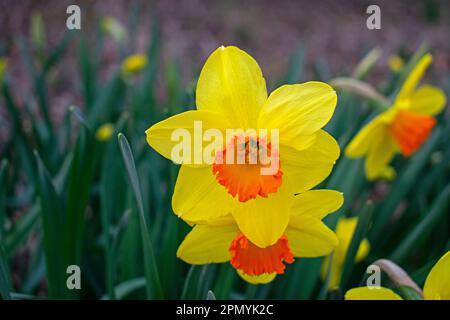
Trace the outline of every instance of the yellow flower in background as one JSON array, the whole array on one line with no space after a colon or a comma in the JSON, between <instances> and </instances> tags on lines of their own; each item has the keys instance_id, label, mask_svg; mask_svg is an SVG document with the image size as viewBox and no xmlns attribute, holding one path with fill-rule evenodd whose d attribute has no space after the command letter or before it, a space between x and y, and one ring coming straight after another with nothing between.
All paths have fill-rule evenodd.
<instances>
[{"instance_id":1,"label":"yellow flower in background","mask_svg":"<svg viewBox=\"0 0 450 320\"><path fill-rule=\"evenodd\" d=\"M369 180L377 179L398 151L408 157L420 148L429 135L436 122L433 116L441 112L446 103L446 96L442 90L429 84L416 88L426 69L432 61L432 56L428 53L418 63L409 75L399 92L392 106L386 111L377 116L356 135L346 148L345 153L349 158L366 157L365 166L365 171Z\"/></svg>"},{"instance_id":2,"label":"yellow flower in background","mask_svg":"<svg viewBox=\"0 0 450 320\"><path fill-rule=\"evenodd\" d=\"M122 66L122 70L124 74L133 74L137 73L146 67L148 60L147 56L143 54L134 54L129 56L123 61Z\"/></svg>"},{"instance_id":3,"label":"yellow flower in background","mask_svg":"<svg viewBox=\"0 0 450 320\"><path fill-rule=\"evenodd\" d=\"M4 75L7 67L7 59L8 58L0 57L0 85L3 80Z\"/></svg>"},{"instance_id":4,"label":"yellow flower in background","mask_svg":"<svg viewBox=\"0 0 450 320\"><path fill-rule=\"evenodd\" d=\"M395 73L400 72L404 67L405 66L405 62L400 56L396 55L393 55L388 58L388 64L391 70Z\"/></svg>"},{"instance_id":5,"label":"yellow flower in background","mask_svg":"<svg viewBox=\"0 0 450 320\"><path fill-rule=\"evenodd\" d=\"M450 300L450 250L447 253L443 255L435 265L427 276L423 290L423 296L425 300ZM383 287L377 288L360 287L349 290L345 295L345 300L401 300L402 298L391 290Z\"/></svg>"},{"instance_id":6,"label":"yellow flower in background","mask_svg":"<svg viewBox=\"0 0 450 320\"><path fill-rule=\"evenodd\" d=\"M99 127L96 132L96 139L99 141L108 141L112 136L114 132L114 128L113 124L109 123L106 123Z\"/></svg>"},{"instance_id":7,"label":"yellow flower in background","mask_svg":"<svg viewBox=\"0 0 450 320\"><path fill-rule=\"evenodd\" d=\"M274 245L284 233L288 223L294 194L302 193L317 185L329 175L340 152L339 147L333 137L321 129L332 117L337 101L336 92L328 85L321 82L312 82L281 86L268 96L265 80L257 63L250 55L234 46L222 47L213 52L207 60L200 74L196 90L196 110L184 112L153 125L146 132L148 144L165 157L174 161L171 151L180 143L171 138L175 130L181 129L193 136L190 146L195 142L195 124L200 122L203 130L219 130L224 133L229 129L279 130L279 147L275 159L278 169L272 174L262 176L261 171L267 165L260 163L253 164L248 161L251 155L248 146L254 144L260 153L266 140L266 148L270 151L271 141L269 136L258 136L254 139L241 141L238 134L220 145L218 150L210 150L216 159L234 154L237 149L245 153L245 162L241 164L206 163L198 152L193 147L188 159L182 160L172 200L173 211L190 224L203 223L232 213L240 230L250 242L262 248ZM205 147L211 142L201 141L201 147ZM199 154L202 161L195 161Z\"/></svg>"},{"instance_id":8,"label":"yellow flower in background","mask_svg":"<svg viewBox=\"0 0 450 320\"><path fill-rule=\"evenodd\" d=\"M355 230L359 219L356 217L346 218L344 217L339 219L336 228L336 233L339 241L339 245L334 251L332 260L330 281L328 286L329 290L335 289L339 287L339 285L343 269L343 265ZM355 258L355 262L362 261L368 254L370 250L370 245L367 239L363 239L359 247ZM328 271L329 258L327 257L322 265L321 274L322 279L325 279Z\"/></svg>"},{"instance_id":9,"label":"yellow flower in background","mask_svg":"<svg viewBox=\"0 0 450 320\"><path fill-rule=\"evenodd\" d=\"M178 249L177 256L187 263L196 264L222 263L229 261L243 279L254 284L271 282L277 274L283 274L285 267L284 263L292 263L295 257L316 257L329 254L336 246L338 242L336 235L321 220L328 214L337 210L343 204L343 197L341 193L331 190L314 190L306 192L294 197L294 204L290 212L290 220L288 226L276 242L268 247L262 248L250 241L240 230L230 215L215 220L211 220L206 224L197 224L186 237Z\"/></svg>"},{"instance_id":10,"label":"yellow flower in background","mask_svg":"<svg viewBox=\"0 0 450 320\"><path fill-rule=\"evenodd\" d=\"M100 26L102 30L112 36L116 42L120 43L124 41L127 37L127 33L125 28L118 20L113 17L102 17L100 21Z\"/></svg>"},{"instance_id":11,"label":"yellow flower in background","mask_svg":"<svg viewBox=\"0 0 450 320\"><path fill-rule=\"evenodd\" d=\"M391 166L385 166L380 173L377 178L383 180L389 181L393 181L396 177L396 170Z\"/></svg>"}]
</instances>

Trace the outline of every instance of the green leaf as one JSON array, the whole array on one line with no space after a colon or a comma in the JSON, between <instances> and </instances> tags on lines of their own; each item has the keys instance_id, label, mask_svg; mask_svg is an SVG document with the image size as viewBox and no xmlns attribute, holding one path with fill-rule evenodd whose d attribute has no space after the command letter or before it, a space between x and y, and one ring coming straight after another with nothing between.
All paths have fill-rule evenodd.
<instances>
[{"instance_id":1,"label":"green leaf","mask_svg":"<svg viewBox=\"0 0 450 320\"><path fill-rule=\"evenodd\" d=\"M135 278L124 282L119 284L115 287L115 295L117 299L123 299L130 294L135 291L145 287L146 285L146 280L143 276L139 278ZM105 295L100 299L103 300L108 300L111 298L107 295Z\"/></svg>"},{"instance_id":2,"label":"green leaf","mask_svg":"<svg viewBox=\"0 0 450 320\"><path fill-rule=\"evenodd\" d=\"M95 95L97 83L96 82L96 67L89 50L86 38L82 37L78 43L78 63L81 75L82 81L81 81L84 99L84 103L87 111L93 106Z\"/></svg>"},{"instance_id":3,"label":"green leaf","mask_svg":"<svg viewBox=\"0 0 450 320\"><path fill-rule=\"evenodd\" d=\"M9 268L8 266L9 262L4 249L2 245L0 243L0 296L5 300L10 300L11 298L10 294L12 290L10 276Z\"/></svg>"},{"instance_id":4,"label":"green leaf","mask_svg":"<svg viewBox=\"0 0 450 320\"><path fill-rule=\"evenodd\" d=\"M448 213L447 209L449 205L450 193L450 183L445 188L439 195L433 204L429 211L408 235L403 240L397 247L391 255L390 259L398 263L401 263L413 249L417 247L420 243L430 235L436 225L446 213Z\"/></svg>"},{"instance_id":5,"label":"green leaf","mask_svg":"<svg viewBox=\"0 0 450 320\"><path fill-rule=\"evenodd\" d=\"M351 241L344 261L342 274L340 284L340 288L346 288L352 272L355 261L356 254L362 241L367 234L372 217L373 210L373 206L371 202L368 202L362 209L361 213Z\"/></svg>"},{"instance_id":6,"label":"green leaf","mask_svg":"<svg viewBox=\"0 0 450 320\"><path fill-rule=\"evenodd\" d=\"M417 154L413 156L408 164L401 172L392 186L392 190L377 211L376 219L370 232L370 239L374 246L379 247L381 238L383 237L383 229L399 203L408 192L415 186L414 182L420 172L426 164L429 156L439 140L443 129L438 127L434 131L428 140Z\"/></svg>"},{"instance_id":7,"label":"green leaf","mask_svg":"<svg viewBox=\"0 0 450 320\"><path fill-rule=\"evenodd\" d=\"M85 214L89 199L95 167L97 150L96 145L96 141L92 134L86 127L82 127L78 136L74 151L67 182L67 195L63 229L64 257L65 265L81 265L84 240L85 218ZM75 290L71 290L70 292L74 298L79 296L79 291Z\"/></svg>"},{"instance_id":8,"label":"green leaf","mask_svg":"<svg viewBox=\"0 0 450 320\"><path fill-rule=\"evenodd\" d=\"M333 253L331 253L328 258L327 271L327 273L325 279L322 284L318 297L318 300L324 300L326 299L330 281L331 279L332 266L333 258Z\"/></svg>"},{"instance_id":9,"label":"green leaf","mask_svg":"<svg viewBox=\"0 0 450 320\"><path fill-rule=\"evenodd\" d=\"M353 72L353 77L360 80L364 80L382 56L382 51L379 47L375 47L367 53L364 57L358 64Z\"/></svg>"},{"instance_id":10,"label":"green leaf","mask_svg":"<svg viewBox=\"0 0 450 320\"><path fill-rule=\"evenodd\" d=\"M149 233L145 215L139 181L132 152L126 137L121 133L119 133L118 138L119 143L126 168L138 209L140 228L142 240L144 263L144 268L146 280L147 298L149 299L153 296L158 299L163 298L163 294L161 284L154 253L153 247Z\"/></svg>"},{"instance_id":11,"label":"green leaf","mask_svg":"<svg viewBox=\"0 0 450 320\"><path fill-rule=\"evenodd\" d=\"M6 173L7 165L7 161L8 160L4 159L0 162L0 243L3 243L4 235L4 231L6 216L6 193L7 177Z\"/></svg>"},{"instance_id":12,"label":"green leaf","mask_svg":"<svg viewBox=\"0 0 450 320\"><path fill-rule=\"evenodd\" d=\"M216 298L214 292L210 290L209 289L207 295L206 299L209 300L216 300Z\"/></svg>"},{"instance_id":13,"label":"green leaf","mask_svg":"<svg viewBox=\"0 0 450 320\"><path fill-rule=\"evenodd\" d=\"M289 60L288 70L285 77L281 82L280 85L285 84L291 84L301 82L301 78L303 74L305 55L305 49L302 47L298 47L291 56Z\"/></svg>"},{"instance_id":14,"label":"green leaf","mask_svg":"<svg viewBox=\"0 0 450 320\"><path fill-rule=\"evenodd\" d=\"M294 263L290 272L290 276L287 280L286 299L299 299L304 300L311 299L312 294L318 283L320 276L320 269L323 262L323 258L306 258L300 259Z\"/></svg>"},{"instance_id":15,"label":"green leaf","mask_svg":"<svg viewBox=\"0 0 450 320\"><path fill-rule=\"evenodd\" d=\"M66 267L64 263L63 235L61 233L63 224L63 212L60 198L56 192L54 185L47 170L37 152L35 152L38 170L38 190L40 201L40 212L43 226L44 242L47 275L49 291L50 296L56 298L62 298L67 294L65 286L66 282L65 275Z\"/></svg>"},{"instance_id":16,"label":"green leaf","mask_svg":"<svg viewBox=\"0 0 450 320\"><path fill-rule=\"evenodd\" d=\"M224 264L219 267L220 268L214 288L215 295L220 299L229 299L236 279L237 279L237 274L234 268L229 264Z\"/></svg>"},{"instance_id":17,"label":"green leaf","mask_svg":"<svg viewBox=\"0 0 450 320\"><path fill-rule=\"evenodd\" d=\"M125 86L120 72L116 72L112 77L106 84L105 87L100 89L99 92L100 92L88 114L87 118L88 122L93 128L97 127L100 123L104 122L108 122L108 116L112 113L112 109L116 106L123 96Z\"/></svg>"},{"instance_id":18,"label":"green leaf","mask_svg":"<svg viewBox=\"0 0 450 320\"><path fill-rule=\"evenodd\" d=\"M204 265L200 266L192 265L189 270L186 280L185 280L181 298L182 299L194 300L203 299L207 293L208 289L207 288L208 284L207 277L208 273L210 273L212 265Z\"/></svg>"}]
</instances>

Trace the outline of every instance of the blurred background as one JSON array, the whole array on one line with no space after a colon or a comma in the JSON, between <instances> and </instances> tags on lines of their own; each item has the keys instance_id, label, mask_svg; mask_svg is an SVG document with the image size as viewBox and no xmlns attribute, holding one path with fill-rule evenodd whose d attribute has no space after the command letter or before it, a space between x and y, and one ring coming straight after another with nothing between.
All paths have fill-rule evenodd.
<instances>
[{"instance_id":1,"label":"blurred background","mask_svg":"<svg viewBox=\"0 0 450 320\"><path fill-rule=\"evenodd\" d=\"M425 80L444 89L449 97L450 75L450 2L446 0L379 1L232 1L25 1L1 0L0 5L0 80L2 84L0 103L0 182L0 237L2 248L3 291L13 292L12 298L154 298L163 296L147 288L157 280L144 277L155 271L142 260L146 248L139 235L143 223L138 198L142 199L162 289L166 298L204 298L211 288L219 298L342 298L342 292L361 282L366 265L379 257L390 257L415 275L415 280L421 283L434 262L450 245L449 215L447 210L450 153L448 111L442 113L431 141L412 160L396 159L397 180L366 183L361 162L340 157L332 176L320 186L344 191L347 203L328 223L333 227L340 216L358 216L367 198L376 202L373 227L366 237L374 244L368 258L357 266L349 281L335 294L325 294L319 276L322 259L304 259L288 269L287 275L266 286L247 286L228 265L191 267L176 259L176 249L189 228L172 214L170 200L178 168L146 146L144 132L152 124L171 115L194 108L196 79L207 56L220 45L236 45L254 57L262 68L270 92L280 84L317 80L327 81L335 77L352 75L362 58L374 48L378 48L376 62L358 76L389 97L398 89L419 52L431 51L435 60ZM342 92L339 96L338 110L327 128L343 148L357 131L374 113L368 102ZM142 195L131 189L117 139L117 132L125 132L134 154ZM71 292L65 288L65 265L80 264L83 271L83 291ZM66 7L75 3L81 7L81 31L66 30ZM368 30L366 8L377 3L381 9L381 30ZM147 60L135 70L124 67L125 58L134 53L142 53ZM420 182L422 189L419 194L413 187Z\"/></svg>"},{"instance_id":2,"label":"blurred background","mask_svg":"<svg viewBox=\"0 0 450 320\"><path fill-rule=\"evenodd\" d=\"M245 49L258 61L270 85L289 68L289 58L301 45L305 49L304 68L305 79L312 76L317 63L325 61L331 73L338 73L349 69L359 61L361 55L374 47L382 45L383 56L373 73L373 77L385 73L388 69L387 60L390 55L400 52L411 53L426 41L433 49L437 73L443 74L450 69L449 57L450 47L448 30L450 26L450 4L444 0L380 1L349 0L344 3L330 0L314 1L208 1L197 0L181 1L144 1L138 2L105 0L101 1L78 1L82 12L82 34L94 41L99 20L106 17L113 17L125 27L128 33L120 52L113 38L105 38L100 58L100 71L104 77L118 64L125 53L145 52L152 38L152 25L156 25L160 39L159 57L164 63L178 63L183 85L187 85L193 75L197 74L209 54L220 45L234 44ZM66 9L73 1L44 1L28 0L22 1L4 0L0 3L1 17L0 54L9 58L9 74L25 89L30 85L24 66L20 61L20 51L16 40L27 35L33 30L32 15L39 12L44 22L46 43L50 46L56 44L65 32ZM73 89L77 81L75 46L70 44L66 55L59 61L65 68L59 68L57 76L59 86L54 95L55 103L52 108L59 110L66 104L80 98ZM366 25L366 9L371 4L381 5L382 30L367 30Z\"/></svg>"}]
</instances>

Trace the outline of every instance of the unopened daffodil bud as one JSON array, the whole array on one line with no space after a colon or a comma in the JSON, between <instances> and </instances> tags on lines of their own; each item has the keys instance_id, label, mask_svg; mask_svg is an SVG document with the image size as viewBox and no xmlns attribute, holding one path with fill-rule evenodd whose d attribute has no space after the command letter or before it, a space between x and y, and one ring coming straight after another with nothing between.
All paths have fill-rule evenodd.
<instances>
[{"instance_id":1,"label":"unopened daffodil bud","mask_svg":"<svg viewBox=\"0 0 450 320\"><path fill-rule=\"evenodd\" d=\"M400 56L396 55L391 55L388 60L388 64L391 70L395 73L397 73L401 71L405 65L405 62Z\"/></svg>"},{"instance_id":2,"label":"unopened daffodil bud","mask_svg":"<svg viewBox=\"0 0 450 320\"><path fill-rule=\"evenodd\" d=\"M96 138L97 140L102 142L107 141L111 138L114 132L114 128L113 124L109 123L105 123L98 128L96 132Z\"/></svg>"},{"instance_id":3,"label":"unopened daffodil bud","mask_svg":"<svg viewBox=\"0 0 450 320\"><path fill-rule=\"evenodd\" d=\"M122 72L125 74L135 74L145 68L148 62L148 59L146 55L142 54L134 54L129 56L123 61L122 66Z\"/></svg>"}]
</instances>

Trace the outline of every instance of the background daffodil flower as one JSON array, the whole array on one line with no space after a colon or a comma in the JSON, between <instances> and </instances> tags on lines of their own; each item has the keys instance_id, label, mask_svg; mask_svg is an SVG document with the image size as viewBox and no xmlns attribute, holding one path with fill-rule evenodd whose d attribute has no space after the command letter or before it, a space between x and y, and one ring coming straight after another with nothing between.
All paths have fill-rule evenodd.
<instances>
[{"instance_id":1,"label":"background daffodil flower","mask_svg":"<svg viewBox=\"0 0 450 320\"><path fill-rule=\"evenodd\" d=\"M101 142L107 141L111 138L114 132L114 125L111 123L106 123L102 125L96 130L96 139L99 141L103 141Z\"/></svg>"},{"instance_id":2,"label":"background daffodil flower","mask_svg":"<svg viewBox=\"0 0 450 320\"><path fill-rule=\"evenodd\" d=\"M3 57L0 57L0 84L2 83L3 79L7 66L7 59Z\"/></svg>"},{"instance_id":3,"label":"background daffodil flower","mask_svg":"<svg viewBox=\"0 0 450 320\"><path fill-rule=\"evenodd\" d=\"M343 197L341 193L333 190L314 190L306 192L294 197L294 204L290 212L290 219L289 224L274 244L263 248L252 242L240 231L238 226L230 215L216 220L211 220L206 224L197 224L186 237L178 249L177 256L186 262L192 264L198 264L221 263L229 261L243 279L254 284L271 282L277 274L284 273L285 263L292 263L295 257L316 257L328 254L338 245L338 237L321 220L328 214L337 210L343 204Z\"/></svg>"},{"instance_id":4,"label":"background daffodil flower","mask_svg":"<svg viewBox=\"0 0 450 320\"><path fill-rule=\"evenodd\" d=\"M450 250L445 254L444 254L434 266L428 275L426 279L423 291L424 300L450 300ZM345 297L346 300L403 300L400 296L388 288L378 287L380 288L358 287L359 288L354 288L346 292Z\"/></svg>"},{"instance_id":5,"label":"background daffodil flower","mask_svg":"<svg viewBox=\"0 0 450 320\"><path fill-rule=\"evenodd\" d=\"M337 97L335 91L327 84L320 82L312 82L283 86L277 89L268 96L265 81L257 62L248 54L234 46L217 48L207 60L201 72L196 89L196 98L197 110L182 113L155 124L146 131L147 141L154 149L165 157L171 160L171 151L177 143L171 140L171 133L178 128L186 129L194 136L194 121L201 121L203 129L215 128L223 132L227 129L275 129L279 131L279 159L280 169L272 176L262 176L259 170L255 170L259 165L244 164L238 165L214 165L202 163L193 165L194 161L183 162L179 172L172 201L173 211L188 223L200 223L226 215L231 212L241 232L253 243L261 247L266 247L274 244L280 239L288 224L293 195L307 191L322 181L329 175L340 152L339 147L333 137L321 129L332 117L336 105ZM221 152L226 153L228 146L233 141L226 141ZM192 151L192 159L196 156Z\"/></svg>"},{"instance_id":6,"label":"background daffodil flower","mask_svg":"<svg viewBox=\"0 0 450 320\"><path fill-rule=\"evenodd\" d=\"M351 241L358 222L358 217L353 217L349 218L341 217L338 222L335 231L339 241L339 244L334 251L331 266L331 275L328 287L331 290L337 288L339 285L346 256ZM355 257L355 262L358 262L364 259L368 254L370 250L370 245L367 239L363 239L359 247ZM329 260L328 256L322 264L321 275L322 279L325 279L328 271Z\"/></svg>"},{"instance_id":7,"label":"background daffodil flower","mask_svg":"<svg viewBox=\"0 0 450 320\"><path fill-rule=\"evenodd\" d=\"M137 73L143 69L144 68L145 68L148 63L148 59L146 55L142 54L135 54L128 56L123 62L121 67L124 74L133 74Z\"/></svg>"},{"instance_id":8,"label":"background daffodil flower","mask_svg":"<svg viewBox=\"0 0 450 320\"><path fill-rule=\"evenodd\" d=\"M446 96L442 90L429 84L416 88L426 69L432 61L432 55L426 54L417 64L407 78L399 92L392 106L386 111L376 117L357 134L346 148L345 153L349 158L366 157L365 170L368 179L373 180L378 178L397 152L401 152L405 156L409 156L419 149L430 133L436 122L432 116L438 114L444 107L446 103Z\"/></svg>"},{"instance_id":9,"label":"background daffodil flower","mask_svg":"<svg viewBox=\"0 0 450 320\"><path fill-rule=\"evenodd\" d=\"M390 69L395 73L397 73L401 71L405 65L405 61L398 55L393 55L388 58L388 64Z\"/></svg>"}]
</instances>

